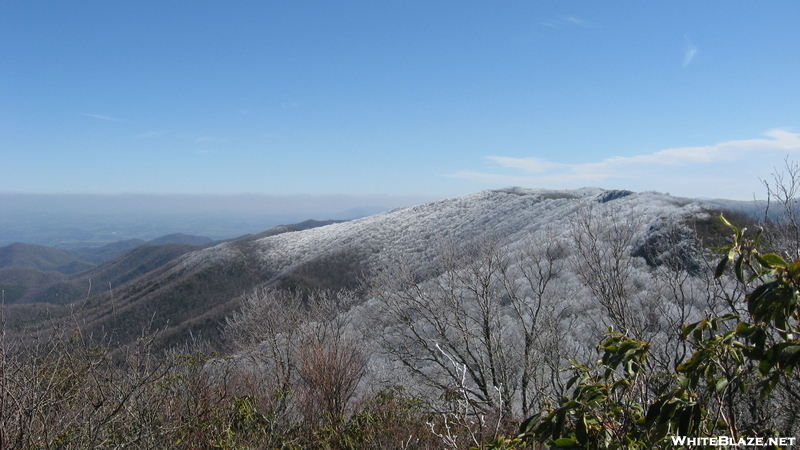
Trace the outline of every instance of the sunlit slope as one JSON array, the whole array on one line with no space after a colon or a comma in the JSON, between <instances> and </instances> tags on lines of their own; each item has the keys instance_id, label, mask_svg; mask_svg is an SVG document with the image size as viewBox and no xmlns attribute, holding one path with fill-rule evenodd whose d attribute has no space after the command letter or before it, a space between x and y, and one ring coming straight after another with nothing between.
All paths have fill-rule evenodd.
<instances>
[{"instance_id":1,"label":"sunlit slope","mask_svg":"<svg viewBox=\"0 0 800 450\"><path fill-rule=\"evenodd\" d=\"M108 293L92 297L81 313L90 325L98 329L112 330L124 340L139 334L144 326L164 328L166 341L181 341L191 329L215 340L221 319L235 307L240 296L258 286L269 285L299 289L316 288L353 288L373 270L400 258L422 267L434 257L437 243L445 241L464 242L485 235L509 245L544 227L550 227L556 234L568 232L577 211L591 210L591 214L619 221L637 221L644 233L655 233L665 223L700 217L708 221L713 205L656 193L636 193L589 188L567 191L512 189L486 191L391 211L361 219L299 231L251 236L188 253L149 273ZM646 242L648 237L642 235L636 239Z\"/></svg>"}]
</instances>

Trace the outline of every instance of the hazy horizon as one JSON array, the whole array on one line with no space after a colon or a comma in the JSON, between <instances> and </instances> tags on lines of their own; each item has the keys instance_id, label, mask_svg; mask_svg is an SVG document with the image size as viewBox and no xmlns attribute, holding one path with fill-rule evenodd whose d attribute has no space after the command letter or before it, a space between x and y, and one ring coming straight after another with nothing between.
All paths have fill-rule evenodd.
<instances>
[{"instance_id":1,"label":"hazy horizon","mask_svg":"<svg viewBox=\"0 0 800 450\"><path fill-rule=\"evenodd\" d=\"M371 196L323 195L272 195L250 194L228 195L174 194L16 194L0 193L0 247L16 242L67 248L91 247L128 239L149 240L169 234L180 233L208 237L217 240L233 238L266 230L275 226L298 223L307 220L353 220L397 208L414 206L441 199L435 197L375 195ZM719 198L722 207L748 201ZM697 199L716 200L707 197Z\"/></svg>"},{"instance_id":2,"label":"hazy horizon","mask_svg":"<svg viewBox=\"0 0 800 450\"><path fill-rule=\"evenodd\" d=\"M180 233L205 236L215 239L226 239L257 232L279 225L296 223L306 220L350 220L392 209L426 202L434 198L404 196L347 196L343 195L313 196L308 195L274 196L253 194L231 195L169 194L16 194L0 193L0 210L4 213L0 219L0 247L15 242L63 247L94 246L115 241L135 238L147 240L173 233Z\"/></svg>"},{"instance_id":3,"label":"hazy horizon","mask_svg":"<svg viewBox=\"0 0 800 450\"><path fill-rule=\"evenodd\" d=\"M0 193L0 208L10 211L88 213L99 211L106 213L124 213L137 214L142 212L175 214L186 213L207 213L216 214L235 213L258 214L268 213L273 214L322 214L341 213L351 209L375 207L390 209L422 203L436 199L436 197L375 195L303 195L231 194L159 194L137 193L108 194L56 193Z\"/></svg>"}]
</instances>

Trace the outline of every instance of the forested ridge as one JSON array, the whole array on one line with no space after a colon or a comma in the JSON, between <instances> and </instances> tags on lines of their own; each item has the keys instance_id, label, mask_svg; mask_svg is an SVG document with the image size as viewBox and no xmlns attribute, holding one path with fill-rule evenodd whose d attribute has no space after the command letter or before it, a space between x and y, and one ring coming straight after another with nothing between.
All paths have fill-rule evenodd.
<instances>
[{"instance_id":1,"label":"forested ridge","mask_svg":"<svg viewBox=\"0 0 800 450\"><path fill-rule=\"evenodd\" d=\"M258 286L246 286L218 326L224 349L206 335L189 333L179 344L163 345L170 324L141 304L128 305L149 318L132 331L110 328L125 306L121 289L71 306L55 317L9 332L4 306L0 347L0 448L550 448L678 448L671 436L792 437L800 433L797 362L800 357L797 292L800 281L800 229L793 209L795 192L770 190L771 209L760 217L659 194L601 190L537 191L513 189L478 194L307 231L231 242L180 256L164 273L202 272L216 266L215 278L252 271L262 277ZM205 263L246 254L236 265L210 266ZM448 219L447 226L430 229L436 215ZM391 228L369 227L375 223L393 223Z\"/></svg>"}]
</instances>

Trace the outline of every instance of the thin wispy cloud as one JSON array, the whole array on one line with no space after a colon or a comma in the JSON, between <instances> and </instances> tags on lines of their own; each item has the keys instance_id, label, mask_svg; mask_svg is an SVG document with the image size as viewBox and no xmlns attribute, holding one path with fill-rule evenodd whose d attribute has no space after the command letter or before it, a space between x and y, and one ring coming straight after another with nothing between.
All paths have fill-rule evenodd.
<instances>
[{"instance_id":1,"label":"thin wispy cloud","mask_svg":"<svg viewBox=\"0 0 800 450\"><path fill-rule=\"evenodd\" d=\"M563 17L566 22L581 26L585 26L589 23L586 21L575 17L569 16Z\"/></svg>"},{"instance_id":2,"label":"thin wispy cloud","mask_svg":"<svg viewBox=\"0 0 800 450\"><path fill-rule=\"evenodd\" d=\"M593 25L592 22L572 16L562 16L562 17L540 21L540 25L546 26L552 28L559 29L564 27L573 26L588 27Z\"/></svg>"},{"instance_id":3,"label":"thin wispy cloud","mask_svg":"<svg viewBox=\"0 0 800 450\"><path fill-rule=\"evenodd\" d=\"M107 116L101 115L82 112L78 113L86 116L103 120L122 122L130 122L130 121L122 119Z\"/></svg>"},{"instance_id":4,"label":"thin wispy cloud","mask_svg":"<svg viewBox=\"0 0 800 450\"><path fill-rule=\"evenodd\" d=\"M687 45L684 56L682 67L685 67L689 65L697 54L697 47L693 45L687 36L686 41Z\"/></svg>"},{"instance_id":5,"label":"thin wispy cloud","mask_svg":"<svg viewBox=\"0 0 800 450\"><path fill-rule=\"evenodd\" d=\"M592 185L617 184L623 186L651 186L644 189L668 189L660 186L679 184L678 180L682 178L699 185L713 178L725 179L728 175L717 171L723 166L728 169L737 168L734 177L753 170L756 161L760 164L788 154L800 155L800 134L780 129L774 129L764 133L765 138L721 142L715 145L672 148L641 155L610 157L599 161L576 164L567 164L534 157L489 156L485 158L493 163L486 171L460 171L447 176L483 183L558 188L574 188ZM750 172L753 179L748 181L754 181L759 174Z\"/></svg>"}]
</instances>

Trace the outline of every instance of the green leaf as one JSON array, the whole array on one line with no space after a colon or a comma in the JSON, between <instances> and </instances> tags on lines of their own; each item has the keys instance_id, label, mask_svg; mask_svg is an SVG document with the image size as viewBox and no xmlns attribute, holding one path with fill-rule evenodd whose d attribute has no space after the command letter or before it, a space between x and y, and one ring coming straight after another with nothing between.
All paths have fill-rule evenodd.
<instances>
[{"instance_id":1,"label":"green leaf","mask_svg":"<svg viewBox=\"0 0 800 450\"><path fill-rule=\"evenodd\" d=\"M577 443L574 438L559 438L554 441L555 446L559 448L572 447L578 446L577 445Z\"/></svg>"},{"instance_id":2,"label":"green leaf","mask_svg":"<svg viewBox=\"0 0 800 450\"><path fill-rule=\"evenodd\" d=\"M757 231L755 233L752 239L754 248L758 248L758 243L763 232L763 228L759 227Z\"/></svg>"},{"instance_id":3,"label":"green leaf","mask_svg":"<svg viewBox=\"0 0 800 450\"><path fill-rule=\"evenodd\" d=\"M520 425L520 434L530 434L539 420L540 414L536 414L524 420Z\"/></svg>"},{"instance_id":4,"label":"green leaf","mask_svg":"<svg viewBox=\"0 0 800 450\"><path fill-rule=\"evenodd\" d=\"M720 378L716 383L715 388L717 393L720 393L724 391L727 386L729 382L726 378Z\"/></svg>"},{"instance_id":5,"label":"green leaf","mask_svg":"<svg viewBox=\"0 0 800 450\"><path fill-rule=\"evenodd\" d=\"M774 363L769 356L772 352L771 351L766 354L768 355L765 359L761 360L758 366L760 372L762 376L766 376L772 369L774 365Z\"/></svg>"},{"instance_id":6,"label":"green leaf","mask_svg":"<svg viewBox=\"0 0 800 450\"><path fill-rule=\"evenodd\" d=\"M692 408L691 407L687 408L681 408L678 419L678 434L684 436L688 435L692 420Z\"/></svg>"},{"instance_id":7,"label":"green leaf","mask_svg":"<svg viewBox=\"0 0 800 450\"><path fill-rule=\"evenodd\" d=\"M767 378L762 382L762 389L760 393L760 398L763 400L777 385L780 379L780 372L774 372Z\"/></svg>"},{"instance_id":8,"label":"green leaf","mask_svg":"<svg viewBox=\"0 0 800 450\"><path fill-rule=\"evenodd\" d=\"M719 218L723 224L733 229L735 230L733 231L738 231L738 228L733 225L727 220L724 217L722 213L721 215L720 213Z\"/></svg>"},{"instance_id":9,"label":"green leaf","mask_svg":"<svg viewBox=\"0 0 800 450\"><path fill-rule=\"evenodd\" d=\"M681 338L684 340L701 324L698 322L690 324L684 325L681 334Z\"/></svg>"},{"instance_id":10,"label":"green leaf","mask_svg":"<svg viewBox=\"0 0 800 450\"><path fill-rule=\"evenodd\" d=\"M763 265L770 268L781 267L787 267L788 264L786 262L783 258L776 254L772 253L769 253L758 256L757 254L756 259Z\"/></svg>"},{"instance_id":11,"label":"green leaf","mask_svg":"<svg viewBox=\"0 0 800 450\"><path fill-rule=\"evenodd\" d=\"M587 432L588 427L586 422L585 415L581 414L576 423L576 435L577 439L580 444L584 445L588 443L588 430Z\"/></svg>"},{"instance_id":12,"label":"green leaf","mask_svg":"<svg viewBox=\"0 0 800 450\"><path fill-rule=\"evenodd\" d=\"M735 273L738 280L743 284L745 283L743 272L743 268L744 254L740 254L735 263Z\"/></svg>"},{"instance_id":13,"label":"green leaf","mask_svg":"<svg viewBox=\"0 0 800 450\"><path fill-rule=\"evenodd\" d=\"M719 278L723 275L729 259L727 254L720 260L720 261L717 266L715 272L714 276L715 278Z\"/></svg>"},{"instance_id":14,"label":"green leaf","mask_svg":"<svg viewBox=\"0 0 800 450\"><path fill-rule=\"evenodd\" d=\"M668 433L670 429L670 422L664 422L658 424L655 429L655 433L653 436L653 440L657 442L664 438Z\"/></svg>"},{"instance_id":15,"label":"green leaf","mask_svg":"<svg viewBox=\"0 0 800 450\"><path fill-rule=\"evenodd\" d=\"M788 264L788 269L789 273L792 278L796 278L800 272L800 261L793 261L792 263Z\"/></svg>"},{"instance_id":16,"label":"green leaf","mask_svg":"<svg viewBox=\"0 0 800 450\"><path fill-rule=\"evenodd\" d=\"M731 320L739 319L741 317L736 314L730 313L721 316L713 320L717 323L725 322Z\"/></svg>"},{"instance_id":17,"label":"green leaf","mask_svg":"<svg viewBox=\"0 0 800 450\"><path fill-rule=\"evenodd\" d=\"M657 420L661 421L660 418L661 414L661 410L663 406L667 400L667 398L662 398L657 401L651 405L648 409L645 419L645 423L650 426Z\"/></svg>"},{"instance_id":18,"label":"green leaf","mask_svg":"<svg viewBox=\"0 0 800 450\"><path fill-rule=\"evenodd\" d=\"M690 424L690 428L687 430L687 434L695 434L695 431L700 428L702 417L703 410L700 404L695 404L691 407L692 409L692 420Z\"/></svg>"},{"instance_id":19,"label":"green leaf","mask_svg":"<svg viewBox=\"0 0 800 450\"><path fill-rule=\"evenodd\" d=\"M553 428L552 433L553 438L555 438L561 434L565 422L566 416L566 410L562 409L558 409L560 410L554 411L556 414L556 422Z\"/></svg>"},{"instance_id":20,"label":"green leaf","mask_svg":"<svg viewBox=\"0 0 800 450\"><path fill-rule=\"evenodd\" d=\"M757 320L762 320L769 311L769 307L775 302L776 298L780 295L778 281L772 281L759 286L749 294L746 298L748 305L748 310L753 317Z\"/></svg>"},{"instance_id":21,"label":"green leaf","mask_svg":"<svg viewBox=\"0 0 800 450\"><path fill-rule=\"evenodd\" d=\"M797 365L800 360L800 345L787 343L781 350L779 356L781 365L785 372L791 374L793 368Z\"/></svg>"}]
</instances>

